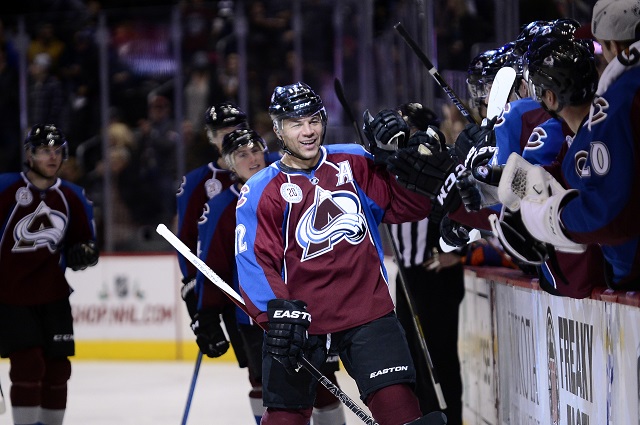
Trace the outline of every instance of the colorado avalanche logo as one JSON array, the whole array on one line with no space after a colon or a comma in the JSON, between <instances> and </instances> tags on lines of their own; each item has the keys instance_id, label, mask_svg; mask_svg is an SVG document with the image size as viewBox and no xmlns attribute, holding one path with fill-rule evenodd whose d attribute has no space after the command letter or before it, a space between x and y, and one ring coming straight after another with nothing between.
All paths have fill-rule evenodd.
<instances>
[{"instance_id":1,"label":"colorado avalanche logo","mask_svg":"<svg viewBox=\"0 0 640 425\"><path fill-rule=\"evenodd\" d=\"M46 245L50 252L55 252L63 237L67 223L67 217L60 212L50 208L42 201L33 213L22 218L15 226L13 233L14 238L16 242L12 250L13 252L22 251L34 251Z\"/></svg>"},{"instance_id":2,"label":"colorado avalanche logo","mask_svg":"<svg viewBox=\"0 0 640 425\"><path fill-rule=\"evenodd\" d=\"M367 222L360 212L361 208L359 200L355 194L347 191L341 191L331 192L316 186L315 202L303 215L296 229L296 238L298 243L304 250L301 262L321 255L332 250L334 245L344 240L354 245L360 243L366 236L368 229Z\"/></svg>"},{"instance_id":3,"label":"colorado avalanche logo","mask_svg":"<svg viewBox=\"0 0 640 425\"><path fill-rule=\"evenodd\" d=\"M528 139L527 143L524 150L532 150L540 148L544 146L545 140L547 137L547 133L543 128L539 127L535 127Z\"/></svg>"}]
</instances>

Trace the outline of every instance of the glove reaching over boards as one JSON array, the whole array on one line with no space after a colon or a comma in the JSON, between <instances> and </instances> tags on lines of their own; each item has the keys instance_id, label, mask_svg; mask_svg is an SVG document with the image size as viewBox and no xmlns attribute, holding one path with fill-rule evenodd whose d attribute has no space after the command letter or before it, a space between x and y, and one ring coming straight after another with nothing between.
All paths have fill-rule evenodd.
<instances>
[{"instance_id":1,"label":"glove reaching over boards","mask_svg":"<svg viewBox=\"0 0 640 425\"><path fill-rule=\"evenodd\" d=\"M387 160L389 172L396 175L398 183L404 187L415 192L423 194L439 204L446 213L453 211L459 206L461 201L455 184L458 175L464 171L464 166L453 160L447 151L433 152L425 143L398 151Z\"/></svg>"},{"instance_id":2,"label":"glove reaching over boards","mask_svg":"<svg viewBox=\"0 0 640 425\"><path fill-rule=\"evenodd\" d=\"M311 315L306 309L306 303L298 300L273 299L268 302L267 306L267 310L269 322L269 328L266 335L265 344L266 352L283 365L286 370L292 374L297 372L302 355L307 343L308 335L307 331L311 322Z\"/></svg>"},{"instance_id":3,"label":"glove reaching over boards","mask_svg":"<svg viewBox=\"0 0 640 425\"><path fill-rule=\"evenodd\" d=\"M484 125L472 124L467 124L466 126L458 136L455 142L454 147L455 154L460 162L466 162L467 157L471 150L475 148L476 150L485 147L496 147L496 139L494 129L497 117L495 117Z\"/></svg>"}]
</instances>

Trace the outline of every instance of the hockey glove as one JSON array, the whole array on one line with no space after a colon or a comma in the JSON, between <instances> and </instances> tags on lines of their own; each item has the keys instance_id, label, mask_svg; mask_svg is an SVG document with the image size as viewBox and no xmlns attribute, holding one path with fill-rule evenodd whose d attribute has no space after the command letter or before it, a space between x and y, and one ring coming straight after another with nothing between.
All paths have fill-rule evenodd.
<instances>
[{"instance_id":1,"label":"hockey glove","mask_svg":"<svg viewBox=\"0 0 640 425\"><path fill-rule=\"evenodd\" d=\"M454 144L456 156L460 162L464 162L466 159L469 153L474 147L478 149L485 146L495 146L496 144L495 131L494 133L493 129L498 117L495 117L483 126L476 124L468 124L458 136Z\"/></svg>"},{"instance_id":2,"label":"hockey glove","mask_svg":"<svg viewBox=\"0 0 640 425\"><path fill-rule=\"evenodd\" d=\"M520 209L523 222L528 231L537 239L550 244L558 251L570 253L581 253L586 250L586 246L572 241L564 234L563 227L560 218L560 214L564 206L571 200L577 197L579 192L575 189L571 190L562 189L555 194L547 198L543 198L530 196L525 197L520 203Z\"/></svg>"},{"instance_id":3,"label":"hockey glove","mask_svg":"<svg viewBox=\"0 0 640 425\"><path fill-rule=\"evenodd\" d=\"M196 336L196 342L202 353L211 358L219 357L226 353L230 346L221 327L220 320L220 314L218 310L214 309L203 309L195 314L191 324L191 328Z\"/></svg>"},{"instance_id":4,"label":"hockey glove","mask_svg":"<svg viewBox=\"0 0 640 425\"><path fill-rule=\"evenodd\" d=\"M183 278L183 285L181 289L181 296L185 303L190 317L193 320L198 310L198 297L195 291L196 283L196 278Z\"/></svg>"},{"instance_id":5,"label":"hockey glove","mask_svg":"<svg viewBox=\"0 0 640 425\"><path fill-rule=\"evenodd\" d=\"M441 206L447 213L458 208L461 201L455 184L457 177L464 169L463 164L458 164L449 156L448 152L432 152L426 145L422 144L418 147L413 147L401 150L388 159L388 170L397 176L398 183L410 190L425 195Z\"/></svg>"},{"instance_id":6,"label":"hockey glove","mask_svg":"<svg viewBox=\"0 0 640 425\"><path fill-rule=\"evenodd\" d=\"M299 368L298 364L300 360L308 338L308 331L311 321L311 315L306 310L306 303L299 300L295 300L273 299L268 302L267 309L269 324L269 328L267 332L265 342L266 352L283 365L286 370L293 375Z\"/></svg>"},{"instance_id":7,"label":"hockey glove","mask_svg":"<svg viewBox=\"0 0 640 425\"><path fill-rule=\"evenodd\" d=\"M528 231L524 225L519 211L515 212L511 212L507 208L503 207L500 220L494 213L489 218L493 233L498 237L505 251L511 255L516 262L523 262L527 264L538 266L544 262L548 256L547 248L544 243L534 238Z\"/></svg>"},{"instance_id":8,"label":"hockey glove","mask_svg":"<svg viewBox=\"0 0 640 425\"><path fill-rule=\"evenodd\" d=\"M421 145L425 145L432 153L444 151L446 150L446 139L444 135L437 127L431 126L425 131L416 131L408 140L407 147L412 147Z\"/></svg>"},{"instance_id":9,"label":"hockey glove","mask_svg":"<svg viewBox=\"0 0 640 425\"><path fill-rule=\"evenodd\" d=\"M67 264L73 271L83 270L97 264L99 256L99 251L95 241L89 241L85 243L79 243L74 245L68 249L66 254Z\"/></svg>"},{"instance_id":10,"label":"hockey glove","mask_svg":"<svg viewBox=\"0 0 640 425\"><path fill-rule=\"evenodd\" d=\"M386 159L400 147L404 147L409 138L410 130L407 124L397 111L386 109L381 111L374 117L366 110L363 117L364 120L363 131L369 142L369 151L374 157L375 164L386 164Z\"/></svg>"},{"instance_id":11,"label":"hockey glove","mask_svg":"<svg viewBox=\"0 0 640 425\"><path fill-rule=\"evenodd\" d=\"M443 242L451 247L460 248L466 246L470 241L469 233L470 229L444 216L440 224L440 234Z\"/></svg>"},{"instance_id":12,"label":"hockey glove","mask_svg":"<svg viewBox=\"0 0 640 425\"><path fill-rule=\"evenodd\" d=\"M497 166L497 170L489 166L481 166L473 169L473 171L466 170L457 178L456 185L460 194L463 203L467 211L478 211L483 208L498 204L500 203L497 186L492 185L486 182L493 182L496 175L499 175L500 166Z\"/></svg>"}]
</instances>

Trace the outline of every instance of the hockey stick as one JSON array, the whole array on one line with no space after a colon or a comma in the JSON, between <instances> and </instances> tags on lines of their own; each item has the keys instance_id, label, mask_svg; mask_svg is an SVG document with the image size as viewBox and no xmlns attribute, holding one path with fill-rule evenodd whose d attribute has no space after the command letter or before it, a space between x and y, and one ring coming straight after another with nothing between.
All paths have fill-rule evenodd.
<instances>
[{"instance_id":1,"label":"hockey stick","mask_svg":"<svg viewBox=\"0 0 640 425\"><path fill-rule=\"evenodd\" d=\"M244 301L236 291L219 277L207 264L191 252L189 248L163 224L159 224L155 230L169 242L172 246L230 298L234 303L239 308L250 317L257 325L266 330L264 326L256 321L249 313L247 309ZM361 408L344 392L327 378L311 363L303 356L301 359L301 366L305 369L337 398L342 402L359 418L365 423L369 425L378 425L376 421Z\"/></svg>"},{"instance_id":2,"label":"hockey stick","mask_svg":"<svg viewBox=\"0 0 640 425\"><path fill-rule=\"evenodd\" d=\"M199 350L192 378L188 396L187 401L183 415L181 425L186 425L195 388L196 383L203 356L202 350Z\"/></svg>"},{"instance_id":3,"label":"hockey stick","mask_svg":"<svg viewBox=\"0 0 640 425\"><path fill-rule=\"evenodd\" d=\"M1 385L0 386L0 414L2 414L6 412L6 404L3 391Z\"/></svg>"},{"instance_id":4,"label":"hockey stick","mask_svg":"<svg viewBox=\"0 0 640 425\"><path fill-rule=\"evenodd\" d=\"M394 27L396 30L422 62L438 84L464 117L472 124L476 123L475 119L468 110L462 101L439 73L436 68L422 50L408 33L402 24L399 21Z\"/></svg>"},{"instance_id":5,"label":"hockey stick","mask_svg":"<svg viewBox=\"0 0 640 425\"><path fill-rule=\"evenodd\" d=\"M421 325L420 325L418 316L415 312L415 304L409 292L400 259L399 251L391 234L389 224L382 227L393 248L395 261L398 266L398 274L400 283L410 311L420 344L427 366L431 381L435 391L438 401L439 406L443 411L447 407L439 380L436 374ZM357 133L358 139L361 145L365 147L365 144L356 119L344 93L342 85L339 79L335 77L334 84L337 97Z\"/></svg>"},{"instance_id":6,"label":"hockey stick","mask_svg":"<svg viewBox=\"0 0 640 425\"><path fill-rule=\"evenodd\" d=\"M335 77L334 82L334 87L336 95L347 116L348 120L351 122L357 135L358 140L360 144L364 147L366 147L362 134L358 126L358 123L347 99L344 93L343 87L339 79Z\"/></svg>"}]
</instances>

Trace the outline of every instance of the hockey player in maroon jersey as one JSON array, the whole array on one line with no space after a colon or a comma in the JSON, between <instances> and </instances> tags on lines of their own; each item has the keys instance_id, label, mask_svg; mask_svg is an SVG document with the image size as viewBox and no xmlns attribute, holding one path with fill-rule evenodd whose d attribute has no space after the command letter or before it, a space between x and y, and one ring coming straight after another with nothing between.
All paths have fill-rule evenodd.
<instances>
[{"instance_id":1,"label":"hockey player in maroon jersey","mask_svg":"<svg viewBox=\"0 0 640 425\"><path fill-rule=\"evenodd\" d=\"M315 367L320 366L328 354L339 354L347 372L356 380L362 399L379 425L424 424L445 424L444 415L439 412L422 417L418 401L413 392L416 375L404 332L395 315L378 227L381 222L396 223L422 219L429 213L430 201L426 198L402 188L381 164L374 163L374 156L356 144L322 146L326 130L327 116L322 101L309 86L301 82L274 89L269 110L281 148L285 153L281 159L255 175L243 187L236 214L236 259L241 292L251 315L267 326L263 360L263 401L267 408L261 424L306 425L309 421L318 383L311 375L297 367L303 354Z\"/></svg>"},{"instance_id":2,"label":"hockey player in maroon jersey","mask_svg":"<svg viewBox=\"0 0 640 425\"><path fill-rule=\"evenodd\" d=\"M70 356L74 355L73 321L69 299L72 290L65 277L65 269L82 270L97 263L99 254L96 242L92 203L85 197L83 189L57 177L68 154L68 145L63 133L53 124L43 125L39 124L32 127L24 143L27 172L0 174L0 217L2 238L0 244L0 268L3 277L0 281L0 357L9 359L11 368L10 377L12 383L10 393L14 423L24 425L62 425L67 403L67 382L71 374Z\"/></svg>"}]
</instances>

